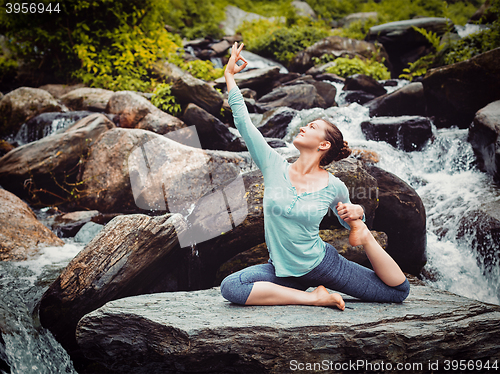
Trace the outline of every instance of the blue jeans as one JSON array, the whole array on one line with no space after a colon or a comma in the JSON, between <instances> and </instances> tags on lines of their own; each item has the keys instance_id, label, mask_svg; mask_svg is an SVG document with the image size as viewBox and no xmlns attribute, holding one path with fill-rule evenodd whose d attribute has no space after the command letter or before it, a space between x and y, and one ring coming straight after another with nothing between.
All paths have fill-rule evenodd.
<instances>
[{"instance_id":1,"label":"blue jeans","mask_svg":"<svg viewBox=\"0 0 500 374\"><path fill-rule=\"evenodd\" d=\"M367 301L382 302L403 302L409 294L410 286L407 279L400 285L393 287L387 285L376 275L374 271L346 259L340 255L332 245L326 242L326 251L325 256L321 263L305 275L298 277L277 277L272 263L261 264L248 267L226 277L221 284L221 292L223 297L234 303L245 304L255 282L260 281L266 281L292 288L303 290L321 285L333 290Z\"/></svg>"}]
</instances>

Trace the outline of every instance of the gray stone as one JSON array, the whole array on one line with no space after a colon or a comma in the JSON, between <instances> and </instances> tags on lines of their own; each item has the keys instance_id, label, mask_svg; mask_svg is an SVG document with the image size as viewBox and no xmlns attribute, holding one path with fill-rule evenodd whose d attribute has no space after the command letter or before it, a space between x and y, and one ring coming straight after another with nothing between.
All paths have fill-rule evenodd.
<instances>
[{"instance_id":1,"label":"gray stone","mask_svg":"<svg viewBox=\"0 0 500 374\"><path fill-rule=\"evenodd\" d=\"M249 88L258 90L259 87L264 84L268 85L273 80L280 75L280 69L277 65L263 68L254 69L239 73L234 76L236 82L239 88ZM225 87L226 85L224 77L214 80L218 87Z\"/></svg>"},{"instance_id":2,"label":"gray stone","mask_svg":"<svg viewBox=\"0 0 500 374\"><path fill-rule=\"evenodd\" d=\"M415 372L429 372L429 363L439 361L439 368L443 368L444 360L500 360L500 307L472 300L425 286L413 280L409 297L401 304L386 304L362 302L347 296L345 312L332 308L304 306L238 306L225 301L217 288L200 291L145 295L113 301L85 316L78 323L76 334L78 343L86 357L101 363L111 370L130 373L224 372L253 373L281 373L297 370L299 363L317 363L326 363L328 370L333 370L336 364L360 363L355 372L373 372L366 364L391 364L393 371L398 363L411 363L423 365Z\"/></svg>"},{"instance_id":3,"label":"gray stone","mask_svg":"<svg viewBox=\"0 0 500 374\"><path fill-rule=\"evenodd\" d=\"M377 20L378 16L378 12L360 12L356 13L353 13L348 15L340 20L339 21L339 25L342 27L348 27L351 23L355 22L360 21L363 23L369 20L369 19L376 20Z\"/></svg>"},{"instance_id":4,"label":"gray stone","mask_svg":"<svg viewBox=\"0 0 500 374\"><path fill-rule=\"evenodd\" d=\"M369 76L362 74L356 74L346 78L345 83L343 90L359 90L367 92L372 94L378 97L387 93L386 89L377 81L373 78Z\"/></svg>"},{"instance_id":5,"label":"gray stone","mask_svg":"<svg viewBox=\"0 0 500 374\"><path fill-rule=\"evenodd\" d=\"M286 107L278 107L264 113L261 123L258 127L260 132L266 137L280 138L284 138L287 132L288 126L296 114L296 110Z\"/></svg>"},{"instance_id":6,"label":"gray stone","mask_svg":"<svg viewBox=\"0 0 500 374\"><path fill-rule=\"evenodd\" d=\"M414 116L402 116L400 117L376 117L361 123L361 128L363 132L368 140L384 141L390 144L394 147L408 152L421 150L426 143L432 138L432 124L428 117Z\"/></svg>"},{"instance_id":7,"label":"gray stone","mask_svg":"<svg viewBox=\"0 0 500 374\"><path fill-rule=\"evenodd\" d=\"M298 16L305 17L309 17L315 19L317 18L317 15L308 3L304 1L295 0L291 2L291 4L295 9Z\"/></svg>"},{"instance_id":8,"label":"gray stone","mask_svg":"<svg viewBox=\"0 0 500 374\"><path fill-rule=\"evenodd\" d=\"M234 35L241 24L245 21L251 22L251 21L263 19L275 20L275 17L266 17L259 15L255 13L247 12L235 6L229 5L225 9L225 20L221 22L220 26L224 31L225 35ZM284 17L279 18L283 19Z\"/></svg>"},{"instance_id":9,"label":"gray stone","mask_svg":"<svg viewBox=\"0 0 500 374\"><path fill-rule=\"evenodd\" d=\"M385 94L374 99L363 105L369 108L370 117L379 116L394 116L413 115L426 116L426 100L424 94L424 88L421 82L413 82L391 93Z\"/></svg>"},{"instance_id":10,"label":"gray stone","mask_svg":"<svg viewBox=\"0 0 500 374\"><path fill-rule=\"evenodd\" d=\"M101 112L104 112L109 100L114 93L113 91L97 88L82 87L71 91L60 97L61 101L69 108L74 111L85 110Z\"/></svg>"},{"instance_id":11,"label":"gray stone","mask_svg":"<svg viewBox=\"0 0 500 374\"><path fill-rule=\"evenodd\" d=\"M61 112L68 109L59 104L53 96L44 90L28 87L21 87L10 92L1 98L0 103L0 137L17 133L23 123L41 113L48 112Z\"/></svg>"},{"instance_id":12,"label":"gray stone","mask_svg":"<svg viewBox=\"0 0 500 374\"><path fill-rule=\"evenodd\" d=\"M266 110L270 110L279 107L289 107L293 109L299 110L315 108L315 107L326 108L325 100L320 96L315 86L310 84L300 84L302 85L280 86L269 93L261 97L257 102L260 107Z\"/></svg>"},{"instance_id":13,"label":"gray stone","mask_svg":"<svg viewBox=\"0 0 500 374\"><path fill-rule=\"evenodd\" d=\"M434 117L434 124L438 127L449 127L453 125L463 128L468 128L474 118L476 112L490 103L500 99L500 63L500 47L474 57L468 60L429 70L424 78L423 83L428 110L428 115Z\"/></svg>"},{"instance_id":14,"label":"gray stone","mask_svg":"<svg viewBox=\"0 0 500 374\"><path fill-rule=\"evenodd\" d=\"M494 177L494 178L500 184L500 100L489 104L477 112L469 129L468 140L471 144L478 161L479 167Z\"/></svg>"}]
</instances>

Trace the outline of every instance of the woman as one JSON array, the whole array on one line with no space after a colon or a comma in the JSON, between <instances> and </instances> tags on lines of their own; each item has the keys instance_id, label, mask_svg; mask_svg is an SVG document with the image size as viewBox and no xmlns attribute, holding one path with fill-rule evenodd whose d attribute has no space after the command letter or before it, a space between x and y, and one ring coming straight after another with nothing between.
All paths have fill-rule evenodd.
<instances>
[{"instance_id":1,"label":"woman","mask_svg":"<svg viewBox=\"0 0 500 374\"><path fill-rule=\"evenodd\" d=\"M237 127L245 141L252 158L264 175L265 189L263 202L264 214L265 237L271 260L266 264L252 266L230 275L221 282L221 294L231 302L247 305L286 305L290 304L332 306L344 310L345 302L338 293L329 293L326 287L354 296L363 300L383 302L402 302L409 294L409 283L399 266L378 244L364 223L364 212L361 206L350 203L347 189L343 182L320 167L349 156L351 152L337 127L325 120L318 119L301 128L293 143L300 152L299 157L292 165L269 146L261 134L251 122L244 102L233 76L247 66L247 62L240 54L243 44L238 47L235 42L225 72L229 101ZM349 242L352 246L362 245L372 265L373 271L340 257L334 247L319 238L319 224L330 206L341 223L350 230ZM318 287L312 292L304 291L310 287ZM236 62L242 60L243 64L239 67Z\"/></svg>"}]
</instances>

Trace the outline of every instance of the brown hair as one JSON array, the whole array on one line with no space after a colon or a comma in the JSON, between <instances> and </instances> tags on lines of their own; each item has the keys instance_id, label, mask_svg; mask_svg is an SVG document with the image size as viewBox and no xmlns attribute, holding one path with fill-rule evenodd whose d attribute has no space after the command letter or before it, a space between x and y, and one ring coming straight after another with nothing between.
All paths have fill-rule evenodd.
<instances>
[{"instance_id":1,"label":"brown hair","mask_svg":"<svg viewBox=\"0 0 500 374\"><path fill-rule=\"evenodd\" d=\"M349 156L352 152L347 143L343 138L341 131L333 124L327 120L323 118L318 118L328 125L325 131L325 140L330 142L331 146L328 150L324 155L320 161L320 166L325 166L329 164L334 161L339 161Z\"/></svg>"}]
</instances>

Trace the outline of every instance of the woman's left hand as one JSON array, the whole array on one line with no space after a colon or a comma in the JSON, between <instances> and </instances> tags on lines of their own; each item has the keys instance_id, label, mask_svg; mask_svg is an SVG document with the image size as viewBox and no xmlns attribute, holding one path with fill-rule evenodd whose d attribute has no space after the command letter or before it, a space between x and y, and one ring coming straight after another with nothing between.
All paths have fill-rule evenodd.
<instances>
[{"instance_id":1,"label":"woman's left hand","mask_svg":"<svg viewBox=\"0 0 500 374\"><path fill-rule=\"evenodd\" d=\"M339 202L336 207L340 218L347 222L347 221L351 221L364 218L363 217L364 211L362 207L359 205Z\"/></svg>"}]
</instances>

